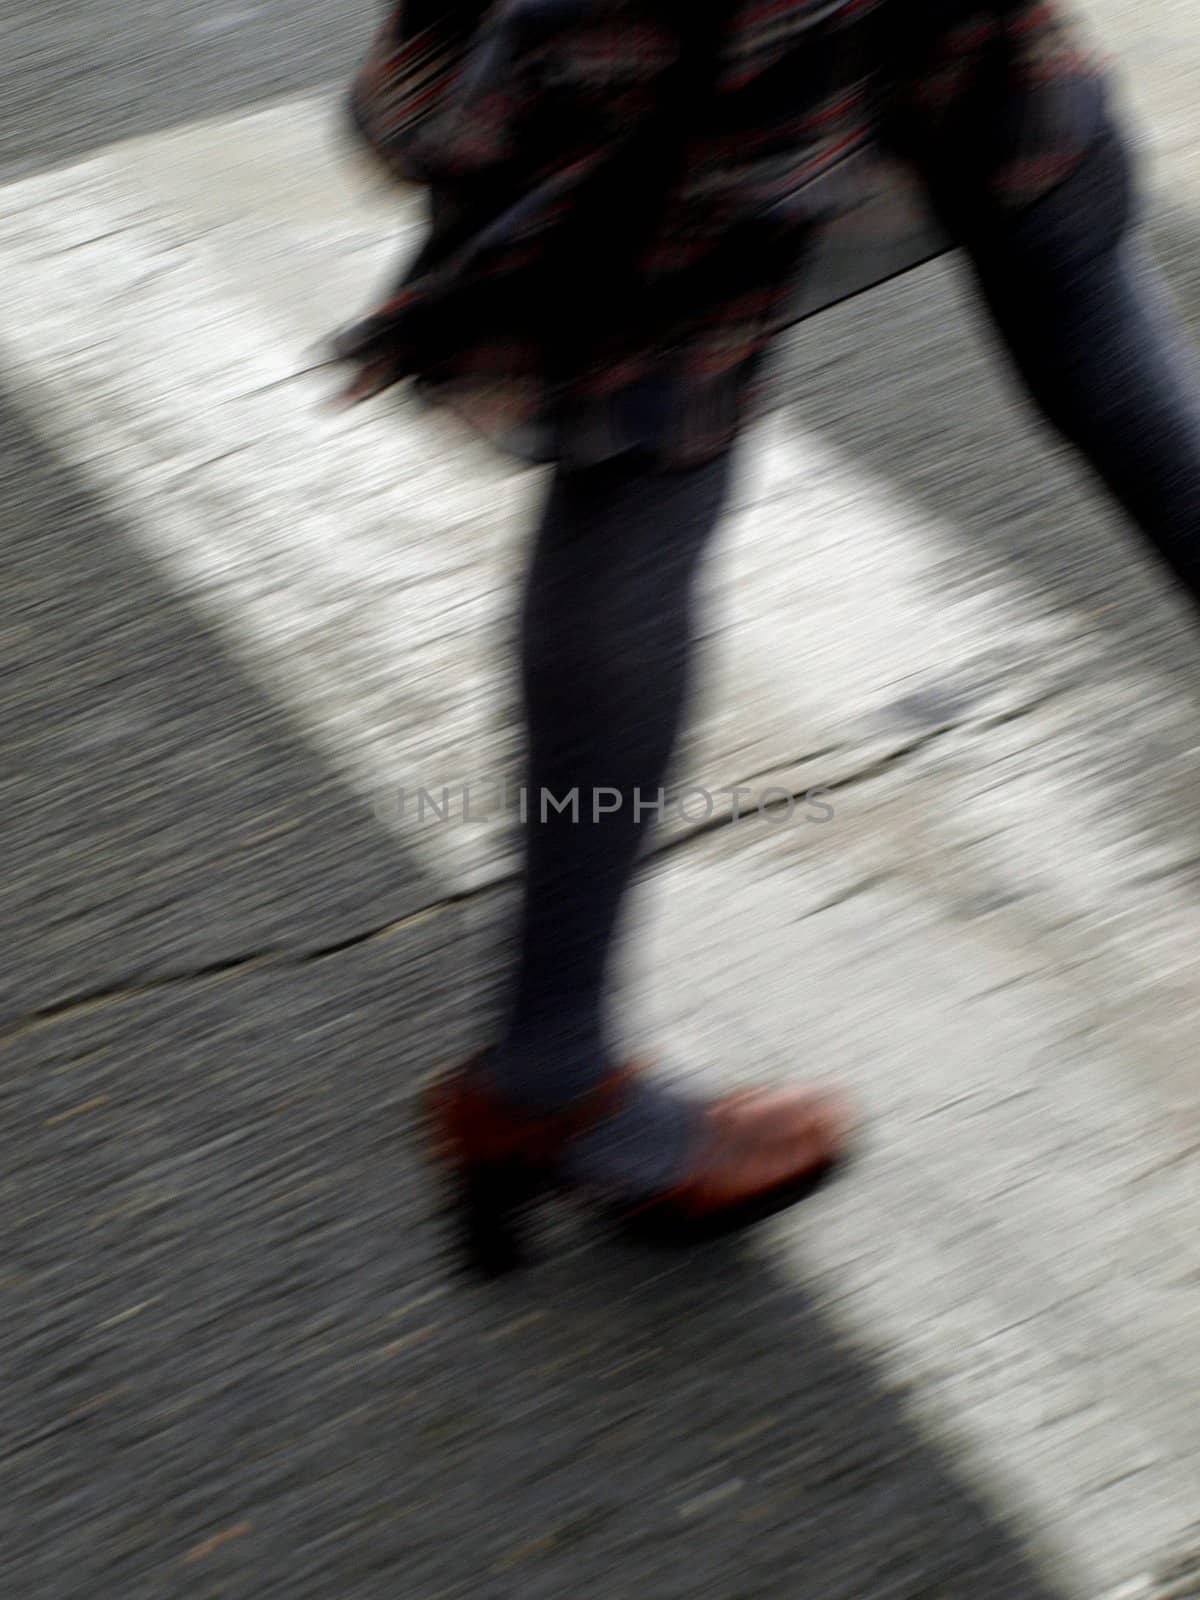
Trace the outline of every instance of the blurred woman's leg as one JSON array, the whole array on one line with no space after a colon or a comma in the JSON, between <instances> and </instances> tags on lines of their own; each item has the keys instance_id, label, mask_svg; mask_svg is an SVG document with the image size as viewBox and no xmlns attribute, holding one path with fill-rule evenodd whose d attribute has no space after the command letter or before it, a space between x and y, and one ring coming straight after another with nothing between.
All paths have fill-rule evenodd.
<instances>
[{"instance_id":1,"label":"blurred woman's leg","mask_svg":"<svg viewBox=\"0 0 1200 1600\"><path fill-rule=\"evenodd\" d=\"M1194 601L1200 604L1200 366L1156 267L1135 233L1133 164L1122 131L1110 124L1108 133L1072 177L1023 215L1001 220L985 214L969 186L946 180L936 196L944 217L968 251L983 297L1028 393L1054 428L1079 449Z\"/></svg>"},{"instance_id":2,"label":"blurred woman's leg","mask_svg":"<svg viewBox=\"0 0 1200 1600\"><path fill-rule=\"evenodd\" d=\"M686 708L693 648L693 596L700 559L721 519L731 475L728 454L688 471L661 472L647 456L631 453L597 468L555 470L532 551L521 613L521 668L529 743L525 889L515 979L507 1027L488 1058L493 1079L512 1101L540 1109L562 1106L592 1089L616 1062L606 1003L616 932ZM573 1175L650 1191L668 1185L683 1161L694 1112L684 1097L642 1080L630 1104L572 1149Z\"/></svg>"}]
</instances>

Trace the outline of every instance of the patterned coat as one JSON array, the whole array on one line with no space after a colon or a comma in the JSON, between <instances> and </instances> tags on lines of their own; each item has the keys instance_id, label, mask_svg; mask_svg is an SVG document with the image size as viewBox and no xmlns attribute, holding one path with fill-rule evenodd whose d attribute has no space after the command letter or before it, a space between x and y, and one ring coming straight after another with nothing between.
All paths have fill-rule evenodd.
<instances>
[{"instance_id":1,"label":"patterned coat","mask_svg":"<svg viewBox=\"0 0 1200 1600\"><path fill-rule=\"evenodd\" d=\"M1099 132L1107 70L1055 3L1002 0L400 0L379 32L348 96L354 127L394 180L428 190L431 225L386 302L338 338L337 353L358 366L370 392L412 378L424 399L453 406L501 446L536 460L572 452L591 460L621 448L648 426L667 463L697 463L723 448L764 404L763 357L780 331L798 319L926 260L952 245L928 203L932 180L953 168L997 214L1031 205L1069 174Z\"/></svg>"}]
</instances>

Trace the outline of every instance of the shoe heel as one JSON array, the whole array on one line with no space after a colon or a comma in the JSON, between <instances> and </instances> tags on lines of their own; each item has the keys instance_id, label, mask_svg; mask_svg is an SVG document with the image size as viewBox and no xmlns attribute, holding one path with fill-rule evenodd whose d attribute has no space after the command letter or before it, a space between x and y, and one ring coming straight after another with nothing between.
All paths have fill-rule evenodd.
<instances>
[{"instance_id":1,"label":"shoe heel","mask_svg":"<svg viewBox=\"0 0 1200 1600\"><path fill-rule=\"evenodd\" d=\"M460 1230L460 1243L468 1268L488 1278L500 1277L529 1264L528 1241L529 1212L542 1186L525 1168L512 1163L480 1163L459 1173L457 1202Z\"/></svg>"}]
</instances>

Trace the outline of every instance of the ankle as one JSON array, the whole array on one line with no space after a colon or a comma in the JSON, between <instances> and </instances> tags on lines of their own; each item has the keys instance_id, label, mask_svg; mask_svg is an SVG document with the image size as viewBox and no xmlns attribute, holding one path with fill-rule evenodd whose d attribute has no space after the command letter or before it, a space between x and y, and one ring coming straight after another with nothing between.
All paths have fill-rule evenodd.
<instances>
[{"instance_id":1,"label":"ankle","mask_svg":"<svg viewBox=\"0 0 1200 1600\"><path fill-rule=\"evenodd\" d=\"M598 1024L568 1024L534 1028L514 1027L483 1053L482 1069L497 1091L512 1103L536 1110L552 1110L566 1106L591 1092L617 1064L615 1055Z\"/></svg>"}]
</instances>

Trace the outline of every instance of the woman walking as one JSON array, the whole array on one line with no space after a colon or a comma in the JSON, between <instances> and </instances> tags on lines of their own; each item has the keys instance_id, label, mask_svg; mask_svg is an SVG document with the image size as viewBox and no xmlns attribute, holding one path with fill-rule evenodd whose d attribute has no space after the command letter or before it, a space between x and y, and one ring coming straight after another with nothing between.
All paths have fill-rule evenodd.
<instances>
[{"instance_id":1,"label":"woman walking","mask_svg":"<svg viewBox=\"0 0 1200 1600\"><path fill-rule=\"evenodd\" d=\"M1133 232L1134 185L1127 136L1110 99L1107 70L1056 5L1018 0L711 0L405 0L383 26L349 96L356 129L393 178L428 190L431 217L423 245L387 302L338 338L353 401L409 379L428 403L453 407L507 452L552 466L524 581L520 633L531 803L517 960L504 1029L486 1050L439 1079L428 1098L435 1144L457 1178L475 1257L493 1269L516 1259L519 1209L542 1188L564 1188L606 1210L689 1238L744 1224L796 1199L840 1160L851 1140L851 1111L831 1088L762 1088L698 1103L617 1059L608 982L616 931L688 702L697 568L722 518L737 440L768 400L762 365L778 334L797 320L954 246L967 252L981 296L1034 405L1082 453L1188 593L1200 597L1200 384L1164 293ZM583 798L579 822L537 800L574 791ZM594 815L590 797L602 789L622 796L617 808Z\"/></svg>"}]
</instances>

